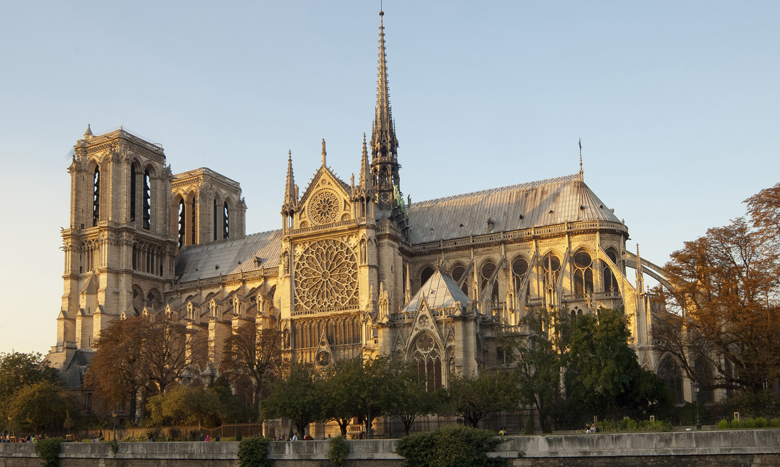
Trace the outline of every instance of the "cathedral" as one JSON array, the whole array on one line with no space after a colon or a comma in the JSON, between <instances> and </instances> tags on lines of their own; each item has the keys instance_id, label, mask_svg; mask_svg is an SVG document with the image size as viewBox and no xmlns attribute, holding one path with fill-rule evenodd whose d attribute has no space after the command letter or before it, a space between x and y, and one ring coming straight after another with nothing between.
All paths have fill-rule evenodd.
<instances>
[{"instance_id":1,"label":"cathedral","mask_svg":"<svg viewBox=\"0 0 780 467\"><path fill-rule=\"evenodd\" d=\"M363 137L362 153L353 155L358 175L344 181L329 168L324 140L321 149L321 165L308 185L299 190L289 154L286 175L279 230L245 234L245 203L240 184L205 167L174 174L162 148L121 129L97 136L89 129L77 142L69 171L71 179L70 227L63 229L64 289L55 345L48 358L75 385L90 359L102 329L127 316L164 314L208 335L209 375L218 374L226 338L245 323L281 331L284 359L325 366L342 359L390 354L418 363L430 387L447 386L452 374L477 375L498 365L504 356L496 338L501 332L518 331L521 319L531 310L542 308L578 315L622 306L629 320L633 346L644 368L657 369L651 346L651 309L643 275L663 281L661 269L625 249L629 229L585 183L580 163L580 173L412 203L401 191L401 160L388 89L384 29L380 12L377 99L370 138Z\"/></svg>"}]
</instances>

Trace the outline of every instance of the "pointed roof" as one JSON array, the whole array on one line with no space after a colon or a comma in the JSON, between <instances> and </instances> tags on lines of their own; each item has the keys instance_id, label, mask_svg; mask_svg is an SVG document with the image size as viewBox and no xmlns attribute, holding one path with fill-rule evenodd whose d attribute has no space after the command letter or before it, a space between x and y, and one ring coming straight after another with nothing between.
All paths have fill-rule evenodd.
<instances>
[{"instance_id":1,"label":"pointed roof","mask_svg":"<svg viewBox=\"0 0 780 467\"><path fill-rule=\"evenodd\" d=\"M375 157L383 158L387 157L396 158L398 142L396 138L389 97L383 19L384 12L380 10L380 28L378 70L377 101L371 139L372 153Z\"/></svg>"},{"instance_id":2,"label":"pointed roof","mask_svg":"<svg viewBox=\"0 0 780 467\"><path fill-rule=\"evenodd\" d=\"M411 228L411 244L417 244L487 234L495 232L504 232L582 221L602 221L622 224L615 215L580 178L579 174L469 193L414 203L409 208L409 224ZM488 220L492 220L493 228L491 231Z\"/></svg>"},{"instance_id":3,"label":"pointed roof","mask_svg":"<svg viewBox=\"0 0 780 467\"><path fill-rule=\"evenodd\" d=\"M359 185L361 189L367 190L371 188L372 186L367 147L366 139L366 135L364 132L363 137L363 142L361 162L361 166L359 180Z\"/></svg>"},{"instance_id":4,"label":"pointed roof","mask_svg":"<svg viewBox=\"0 0 780 467\"><path fill-rule=\"evenodd\" d=\"M469 300L468 296L460 289L456 281L447 274L438 269L433 274L411 299L401 312L406 313L413 313L418 311L423 300L425 300L429 309L434 310L445 308L465 307Z\"/></svg>"},{"instance_id":5,"label":"pointed roof","mask_svg":"<svg viewBox=\"0 0 780 467\"><path fill-rule=\"evenodd\" d=\"M285 192L282 210L283 212L288 211L294 211L297 200L296 199L296 191L294 181L294 177L291 158L291 151L288 151L288 165L286 182L285 187Z\"/></svg>"},{"instance_id":6,"label":"pointed roof","mask_svg":"<svg viewBox=\"0 0 780 467\"><path fill-rule=\"evenodd\" d=\"M83 139L86 140L90 139L93 135L94 136L91 130L91 126L92 125L88 124L88 127L83 136Z\"/></svg>"}]
</instances>

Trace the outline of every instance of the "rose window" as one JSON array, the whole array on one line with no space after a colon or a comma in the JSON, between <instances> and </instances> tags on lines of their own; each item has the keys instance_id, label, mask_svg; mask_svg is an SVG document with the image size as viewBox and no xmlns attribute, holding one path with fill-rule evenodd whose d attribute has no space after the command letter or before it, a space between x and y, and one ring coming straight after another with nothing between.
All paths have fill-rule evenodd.
<instances>
[{"instance_id":1,"label":"rose window","mask_svg":"<svg viewBox=\"0 0 780 467\"><path fill-rule=\"evenodd\" d=\"M308 204L309 216L313 223L322 225L336 222L339 211L339 200L335 193L328 190L324 190L315 194Z\"/></svg>"},{"instance_id":2,"label":"rose window","mask_svg":"<svg viewBox=\"0 0 780 467\"><path fill-rule=\"evenodd\" d=\"M322 240L312 244L305 249L295 263L296 303L299 309L310 310L325 310L343 307L358 306L357 291L358 284L356 255L346 243L336 240Z\"/></svg>"}]
</instances>

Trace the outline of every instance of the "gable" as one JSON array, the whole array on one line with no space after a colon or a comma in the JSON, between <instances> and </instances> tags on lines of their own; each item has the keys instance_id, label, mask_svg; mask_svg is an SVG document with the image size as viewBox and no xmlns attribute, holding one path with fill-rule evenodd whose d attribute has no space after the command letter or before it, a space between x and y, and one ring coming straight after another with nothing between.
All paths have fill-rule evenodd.
<instances>
[{"instance_id":1,"label":"gable","mask_svg":"<svg viewBox=\"0 0 780 467\"><path fill-rule=\"evenodd\" d=\"M321 167L317 173L299 202L298 223L298 228L304 228L321 225L326 225L351 219L351 212L350 191L348 186L341 181L326 167Z\"/></svg>"}]
</instances>

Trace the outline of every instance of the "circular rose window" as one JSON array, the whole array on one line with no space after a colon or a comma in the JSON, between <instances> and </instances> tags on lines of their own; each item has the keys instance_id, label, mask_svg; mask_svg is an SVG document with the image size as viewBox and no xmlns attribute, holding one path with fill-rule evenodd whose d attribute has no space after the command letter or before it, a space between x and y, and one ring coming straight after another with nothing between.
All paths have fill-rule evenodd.
<instances>
[{"instance_id":1,"label":"circular rose window","mask_svg":"<svg viewBox=\"0 0 780 467\"><path fill-rule=\"evenodd\" d=\"M309 217L313 223L321 225L336 222L339 211L339 200L334 192L327 190L322 190L315 194L309 202L308 207Z\"/></svg>"}]
</instances>

